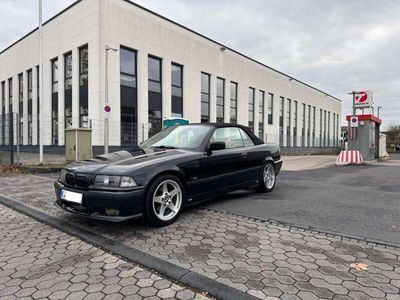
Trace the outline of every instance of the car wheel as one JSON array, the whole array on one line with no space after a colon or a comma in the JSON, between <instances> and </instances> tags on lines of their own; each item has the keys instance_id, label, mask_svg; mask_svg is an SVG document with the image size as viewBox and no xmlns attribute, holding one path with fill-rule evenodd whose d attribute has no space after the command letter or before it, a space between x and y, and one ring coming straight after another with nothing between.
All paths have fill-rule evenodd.
<instances>
[{"instance_id":1,"label":"car wheel","mask_svg":"<svg viewBox=\"0 0 400 300\"><path fill-rule=\"evenodd\" d=\"M174 222L179 216L182 210L185 195L183 185L178 177L171 175L164 175L157 178L151 183L146 195L145 212L150 225L158 227L166 226Z\"/></svg>"},{"instance_id":2,"label":"car wheel","mask_svg":"<svg viewBox=\"0 0 400 300\"><path fill-rule=\"evenodd\" d=\"M267 162L263 167L259 184L258 191L261 192L270 192L274 189L276 181L276 177L275 168L274 164L271 162Z\"/></svg>"}]
</instances>

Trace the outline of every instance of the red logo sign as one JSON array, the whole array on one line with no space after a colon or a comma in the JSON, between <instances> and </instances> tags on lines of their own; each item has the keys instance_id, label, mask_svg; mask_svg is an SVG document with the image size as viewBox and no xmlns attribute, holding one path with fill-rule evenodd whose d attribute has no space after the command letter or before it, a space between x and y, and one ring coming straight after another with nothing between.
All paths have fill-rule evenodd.
<instances>
[{"instance_id":1,"label":"red logo sign","mask_svg":"<svg viewBox=\"0 0 400 300\"><path fill-rule=\"evenodd\" d=\"M359 103L366 103L368 99L368 94L365 92L364 91L360 92L357 96L356 94L356 102Z\"/></svg>"}]
</instances>

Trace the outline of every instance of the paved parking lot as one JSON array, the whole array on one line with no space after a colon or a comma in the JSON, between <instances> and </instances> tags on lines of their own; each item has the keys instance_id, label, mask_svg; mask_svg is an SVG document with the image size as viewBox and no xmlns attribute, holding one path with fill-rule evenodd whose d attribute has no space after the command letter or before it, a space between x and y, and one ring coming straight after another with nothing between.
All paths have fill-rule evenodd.
<instances>
[{"instance_id":1,"label":"paved parking lot","mask_svg":"<svg viewBox=\"0 0 400 300\"><path fill-rule=\"evenodd\" d=\"M400 244L400 154L393 154L391 160L379 162L364 166L333 167L293 172L283 172L278 178L278 182L273 193L269 194L258 194L253 191L243 192L236 192L226 197L224 201L211 202L208 207L255 217L260 217L303 226L332 231L344 234L353 235Z\"/></svg>"},{"instance_id":2,"label":"paved parking lot","mask_svg":"<svg viewBox=\"0 0 400 300\"><path fill-rule=\"evenodd\" d=\"M110 299L114 300L126 298L133 299L190 299L205 300L209 298L199 293L170 281L158 275L101 250L76 238L70 236L5 207L0 205L0 299L66 299L70 300L89 299Z\"/></svg>"},{"instance_id":3,"label":"paved parking lot","mask_svg":"<svg viewBox=\"0 0 400 300\"><path fill-rule=\"evenodd\" d=\"M400 249L348 239L261 221L253 218L242 217L231 213L223 213L205 209L193 209L184 213L176 223L166 228L149 228L146 224L139 222L134 223L112 224L97 222L66 214L52 205L54 198L53 193L52 178L27 175L1 177L0 194L26 204L55 217L108 237L121 244L165 260L262 299L268 297L286 299L369 299L373 298L388 299L400 299ZM364 271L357 271L350 266L351 262L368 264L368 269Z\"/></svg>"}]
</instances>

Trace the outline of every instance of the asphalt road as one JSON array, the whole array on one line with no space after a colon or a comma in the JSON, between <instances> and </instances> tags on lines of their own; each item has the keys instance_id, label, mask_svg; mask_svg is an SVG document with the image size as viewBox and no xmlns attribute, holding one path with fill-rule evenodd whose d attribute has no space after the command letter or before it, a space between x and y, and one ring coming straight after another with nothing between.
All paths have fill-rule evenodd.
<instances>
[{"instance_id":1,"label":"asphalt road","mask_svg":"<svg viewBox=\"0 0 400 300\"><path fill-rule=\"evenodd\" d=\"M252 191L242 191L231 193L221 200L210 203L206 206L213 208L255 217L259 217L302 226L310 226L317 229L339 232L348 235L355 235L400 244L400 154L392 156L391 160L376 165L337 167L295 172L282 172L279 178L274 191L269 194L259 194Z\"/></svg>"}]
</instances>

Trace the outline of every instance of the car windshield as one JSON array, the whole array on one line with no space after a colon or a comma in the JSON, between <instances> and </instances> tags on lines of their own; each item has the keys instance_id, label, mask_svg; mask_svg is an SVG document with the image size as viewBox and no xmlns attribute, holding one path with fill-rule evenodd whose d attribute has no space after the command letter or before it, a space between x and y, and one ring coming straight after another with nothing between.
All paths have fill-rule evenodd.
<instances>
[{"instance_id":1,"label":"car windshield","mask_svg":"<svg viewBox=\"0 0 400 300\"><path fill-rule=\"evenodd\" d=\"M182 126L170 127L160 132L141 144L141 148L171 148L169 149L179 148L193 150L199 147L203 141L205 137L210 131L212 127L208 126L200 125L186 125Z\"/></svg>"}]
</instances>

